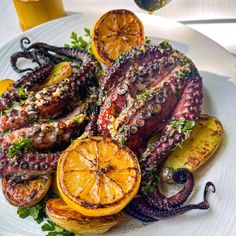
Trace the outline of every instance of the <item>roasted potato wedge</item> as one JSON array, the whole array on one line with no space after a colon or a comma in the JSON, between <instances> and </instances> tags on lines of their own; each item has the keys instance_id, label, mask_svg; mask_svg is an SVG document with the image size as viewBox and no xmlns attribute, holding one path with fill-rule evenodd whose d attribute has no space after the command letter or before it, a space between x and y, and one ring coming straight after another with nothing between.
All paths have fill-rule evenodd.
<instances>
[{"instance_id":1,"label":"roasted potato wedge","mask_svg":"<svg viewBox=\"0 0 236 236\"><path fill-rule=\"evenodd\" d=\"M62 62L56 65L55 66L49 75L45 82L42 86L42 88L50 86L58 82L59 82L64 79L71 76L73 72L73 70L70 62Z\"/></svg>"},{"instance_id":2,"label":"roasted potato wedge","mask_svg":"<svg viewBox=\"0 0 236 236\"><path fill-rule=\"evenodd\" d=\"M7 90L11 88L14 83L14 81L10 79L3 79L5 80L0 80L0 96Z\"/></svg>"},{"instance_id":3,"label":"roasted potato wedge","mask_svg":"<svg viewBox=\"0 0 236 236\"><path fill-rule=\"evenodd\" d=\"M12 205L18 207L30 207L36 204L42 200L45 196L48 191L52 181L52 177L49 175L45 176L44 176L29 180L23 181L19 183L15 182L15 181L8 178L3 179L2 182L3 193L7 201Z\"/></svg>"},{"instance_id":4,"label":"roasted potato wedge","mask_svg":"<svg viewBox=\"0 0 236 236\"><path fill-rule=\"evenodd\" d=\"M204 117L197 121L191 133L189 138L180 146L182 147L177 147L171 154L165 164L161 174L161 178L166 181L171 180L172 173L175 169L180 168L187 168L192 172L199 168L202 165L215 153L221 142L223 134L223 128L221 123L216 118L209 116L204 115Z\"/></svg>"},{"instance_id":5,"label":"roasted potato wedge","mask_svg":"<svg viewBox=\"0 0 236 236\"><path fill-rule=\"evenodd\" d=\"M61 198L54 198L56 199L51 199L47 201L46 206L46 212L48 216L54 223L68 231L72 232L76 234L83 234L94 233L98 234L99 233L103 233L107 231L112 227L119 223L121 219L121 214L119 213L114 215L99 217L92 217L84 216L78 212L69 207Z\"/></svg>"}]
</instances>

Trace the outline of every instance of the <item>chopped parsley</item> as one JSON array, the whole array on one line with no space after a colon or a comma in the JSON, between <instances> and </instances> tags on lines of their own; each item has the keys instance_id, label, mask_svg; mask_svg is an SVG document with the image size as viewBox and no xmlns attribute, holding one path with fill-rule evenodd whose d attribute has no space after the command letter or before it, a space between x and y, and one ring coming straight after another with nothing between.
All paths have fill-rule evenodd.
<instances>
[{"instance_id":1,"label":"chopped parsley","mask_svg":"<svg viewBox=\"0 0 236 236\"><path fill-rule=\"evenodd\" d=\"M19 95L21 100L25 100L29 97L28 96L24 89L20 88L18 89L18 93Z\"/></svg>"},{"instance_id":2,"label":"chopped parsley","mask_svg":"<svg viewBox=\"0 0 236 236\"><path fill-rule=\"evenodd\" d=\"M14 160L16 160L22 152L23 150L27 150L31 148L33 145L33 141L29 139L22 137L21 136L19 141L17 141L13 142L10 147L8 153L7 152L8 157Z\"/></svg>"},{"instance_id":3,"label":"chopped parsley","mask_svg":"<svg viewBox=\"0 0 236 236\"><path fill-rule=\"evenodd\" d=\"M30 216L39 224L43 222L43 220L47 218L46 211L45 212L46 201L50 199L58 197L57 195L51 192L49 192L46 196L41 202L34 206L30 207L28 207L18 208L17 213L19 216L19 217L24 219L25 218Z\"/></svg>"},{"instance_id":4,"label":"chopped parsley","mask_svg":"<svg viewBox=\"0 0 236 236\"><path fill-rule=\"evenodd\" d=\"M41 202L36 205L32 207L18 208L17 213L19 216L19 217L24 219L25 218L30 216L39 224L43 222L44 220L48 218L45 210L47 200L58 197L57 195L51 192L49 192L46 196ZM48 231L47 236L73 236L76 234L67 231L60 227L56 225L56 224L49 220L47 220L47 223L43 224L41 227L42 231Z\"/></svg>"},{"instance_id":5,"label":"chopped parsley","mask_svg":"<svg viewBox=\"0 0 236 236\"><path fill-rule=\"evenodd\" d=\"M8 108L7 110L3 110L3 115L7 115L10 111Z\"/></svg>"},{"instance_id":6,"label":"chopped parsley","mask_svg":"<svg viewBox=\"0 0 236 236\"><path fill-rule=\"evenodd\" d=\"M47 220L47 223L43 224L41 227L42 231L46 231L48 232L47 236L75 236L75 234L71 232L67 231L59 226L57 225L53 222L49 220Z\"/></svg>"},{"instance_id":7,"label":"chopped parsley","mask_svg":"<svg viewBox=\"0 0 236 236\"><path fill-rule=\"evenodd\" d=\"M149 193L153 192L154 189L157 185L160 180L159 176L157 174L157 166L155 165L150 166L149 169L145 172L147 173L145 177L145 173L144 176L144 181L146 182L144 188L145 192Z\"/></svg>"},{"instance_id":8,"label":"chopped parsley","mask_svg":"<svg viewBox=\"0 0 236 236\"><path fill-rule=\"evenodd\" d=\"M166 131L168 135L172 136L175 132L176 130L179 133L183 133L187 135L189 135L189 134L192 130L195 125L195 121L191 121L184 119L179 119L181 120L176 120L171 122L171 124L167 130L168 131Z\"/></svg>"},{"instance_id":9,"label":"chopped parsley","mask_svg":"<svg viewBox=\"0 0 236 236\"><path fill-rule=\"evenodd\" d=\"M74 121L79 123L83 121L84 119L84 115L82 114L78 114L80 115L76 115L71 119Z\"/></svg>"}]
</instances>

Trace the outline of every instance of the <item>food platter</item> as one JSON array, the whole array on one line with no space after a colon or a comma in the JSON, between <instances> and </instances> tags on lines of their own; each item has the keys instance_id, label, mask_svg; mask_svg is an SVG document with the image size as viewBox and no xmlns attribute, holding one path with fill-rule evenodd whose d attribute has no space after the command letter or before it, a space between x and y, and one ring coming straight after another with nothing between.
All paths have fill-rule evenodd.
<instances>
[{"instance_id":1,"label":"food platter","mask_svg":"<svg viewBox=\"0 0 236 236\"><path fill-rule=\"evenodd\" d=\"M215 194L210 194L209 199L211 206L210 210L205 212L195 211L175 218L146 225L130 218L126 219L106 235L134 235L132 234L141 235L145 234L152 235L170 235L174 234L181 235L196 235L196 233L204 235L234 235L236 232L236 227L233 220L236 216L236 211L234 208L236 201L234 197L236 193L235 183L234 179L235 175L234 167L236 163L234 156L235 151L235 140L236 128L234 123L236 112L234 111L233 102L236 101L236 72L235 68L236 60L224 49L206 37L180 24L153 15L137 14L143 23L145 28L145 34L151 38L152 42L157 42L163 39L168 39L172 43L174 47L188 55L194 62L198 68L203 78L204 90L203 112L217 117L223 124L225 131L225 135L220 149L214 157L205 166L195 173L196 179L196 189L189 202L199 202L202 198L203 185L209 180L215 183L217 191ZM55 45L62 45L69 42L69 36L72 31L82 34L84 27L91 28L102 13L81 13L48 23L24 33L24 35L29 37L32 41L43 41ZM45 235L41 231L39 226L29 219L21 219L17 216L15 208L11 207L1 194L0 199L0 214L1 220L0 231L0 235L17 235L22 236L35 235ZM0 78L13 78L17 79L18 75L11 69L9 58L12 53L19 50L19 40L22 35L7 44L1 49L0 56L0 63L1 67Z\"/></svg>"}]
</instances>

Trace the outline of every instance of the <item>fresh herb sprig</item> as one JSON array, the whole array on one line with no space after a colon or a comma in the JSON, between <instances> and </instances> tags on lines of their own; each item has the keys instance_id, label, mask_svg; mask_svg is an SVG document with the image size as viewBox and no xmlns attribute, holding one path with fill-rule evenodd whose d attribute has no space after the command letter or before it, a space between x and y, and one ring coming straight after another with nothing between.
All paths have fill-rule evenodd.
<instances>
[{"instance_id":1,"label":"fresh herb sprig","mask_svg":"<svg viewBox=\"0 0 236 236\"><path fill-rule=\"evenodd\" d=\"M18 89L18 93L19 95L21 100L25 100L29 97L28 96L24 89L20 88Z\"/></svg>"},{"instance_id":2,"label":"fresh herb sprig","mask_svg":"<svg viewBox=\"0 0 236 236\"><path fill-rule=\"evenodd\" d=\"M75 32L72 32L70 37L71 39L71 45L67 44L64 44L64 46L70 48L74 48L82 50L87 52L92 55L93 55L93 53L91 47L91 38L90 29L86 28L84 28L85 33L84 36L86 37L85 39L81 36L77 36L79 35Z\"/></svg>"},{"instance_id":3,"label":"fresh herb sprig","mask_svg":"<svg viewBox=\"0 0 236 236\"><path fill-rule=\"evenodd\" d=\"M57 195L51 192L49 192L41 202L34 206L30 207L18 208L17 213L19 216L19 217L24 219L25 218L31 216L39 225L44 219L48 218L47 217L45 209L47 200L58 197Z\"/></svg>"},{"instance_id":4,"label":"fresh herb sprig","mask_svg":"<svg viewBox=\"0 0 236 236\"><path fill-rule=\"evenodd\" d=\"M181 120L176 120L171 122L171 124L167 130L167 134L171 136L172 135L177 131L179 133L184 133L185 135L189 135L189 134L192 130L195 125L195 121L191 121L184 119L179 119Z\"/></svg>"},{"instance_id":5,"label":"fresh herb sprig","mask_svg":"<svg viewBox=\"0 0 236 236\"><path fill-rule=\"evenodd\" d=\"M18 208L17 213L21 219L22 217L23 219L31 216L38 224L40 224L46 219L48 219L45 208L46 208L46 204L47 200L58 197L57 195L51 192L49 192L46 196L41 202L36 205L32 207ZM50 220L47 220L47 223L43 224L41 227L42 231L48 231L47 236L74 236L75 234L65 230L54 223Z\"/></svg>"},{"instance_id":6,"label":"fresh herb sprig","mask_svg":"<svg viewBox=\"0 0 236 236\"><path fill-rule=\"evenodd\" d=\"M64 229L57 225L53 222L49 220L47 220L47 223L43 224L41 227L42 231L44 231L48 232L47 236L75 236L75 234L71 232L67 231Z\"/></svg>"},{"instance_id":7,"label":"fresh herb sprig","mask_svg":"<svg viewBox=\"0 0 236 236\"><path fill-rule=\"evenodd\" d=\"M11 145L7 154L8 157L14 160L16 160L21 154L23 150L29 150L33 145L33 141L29 139L22 137L21 136L19 141L16 141L11 144Z\"/></svg>"},{"instance_id":8,"label":"fresh herb sprig","mask_svg":"<svg viewBox=\"0 0 236 236\"><path fill-rule=\"evenodd\" d=\"M145 173L143 177L145 184L144 188L145 192L149 193L153 192L153 191L155 187L159 183L160 179L158 175L157 174L157 166L155 165L151 165L153 166L150 166L146 172L146 176Z\"/></svg>"}]
</instances>

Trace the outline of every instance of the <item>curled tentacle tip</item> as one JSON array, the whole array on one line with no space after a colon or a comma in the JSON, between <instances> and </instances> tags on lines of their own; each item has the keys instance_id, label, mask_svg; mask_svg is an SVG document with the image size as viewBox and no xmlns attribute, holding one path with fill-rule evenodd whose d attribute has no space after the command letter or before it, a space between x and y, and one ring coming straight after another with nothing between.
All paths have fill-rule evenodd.
<instances>
[{"instance_id":1,"label":"curled tentacle tip","mask_svg":"<svg viewBox=\"0 0 236 236\"><path fill-rule=\"evenodd\" d=\"M205 186L204 193L204 202L209 205L208 202L207 197L208 191L210 187L212 188L212 192L215 193L216 192L216 188L214 184L211 182L207 182Z\"/></svg>"},{"instance_id":2,"label":"curled tentacle tip","mask_svg":"<svg viewBox=\"0 0 236 236\"><path fill-rule=\"evenodd\" d=\"M215 193L216 192L216 188L214 184L211 182L207 182L205 186L205 193L207 193L209 188L211 187L212 188L212 192Z\"/></svg>"},{"instance_id":3,"label":"curled tentacle tip","mask_svg":"<svg viewBox=\"0 0 236 236\"><path fill-rule=\"evenodd\" d=\"M180 168L178 169L173 173L173 177L172 177L175 182L179 184L185 184L188 180L191 175L192 177L192 174L188 169L184 168Z\"/></svg>"},{"instance_id":4,"label":"curled tentacle tip","mask_svg":"<svg viewBox=\"0 0 236 236\"><path fill-rule=\"evenodd\" d=\"M29 38L28 37L24 37L22 38L21 38L20 42L20 46L23 51L26 51L28 49L23 45L26 44L30 44L31 42Z\"/></svg>"}]
</instances>

